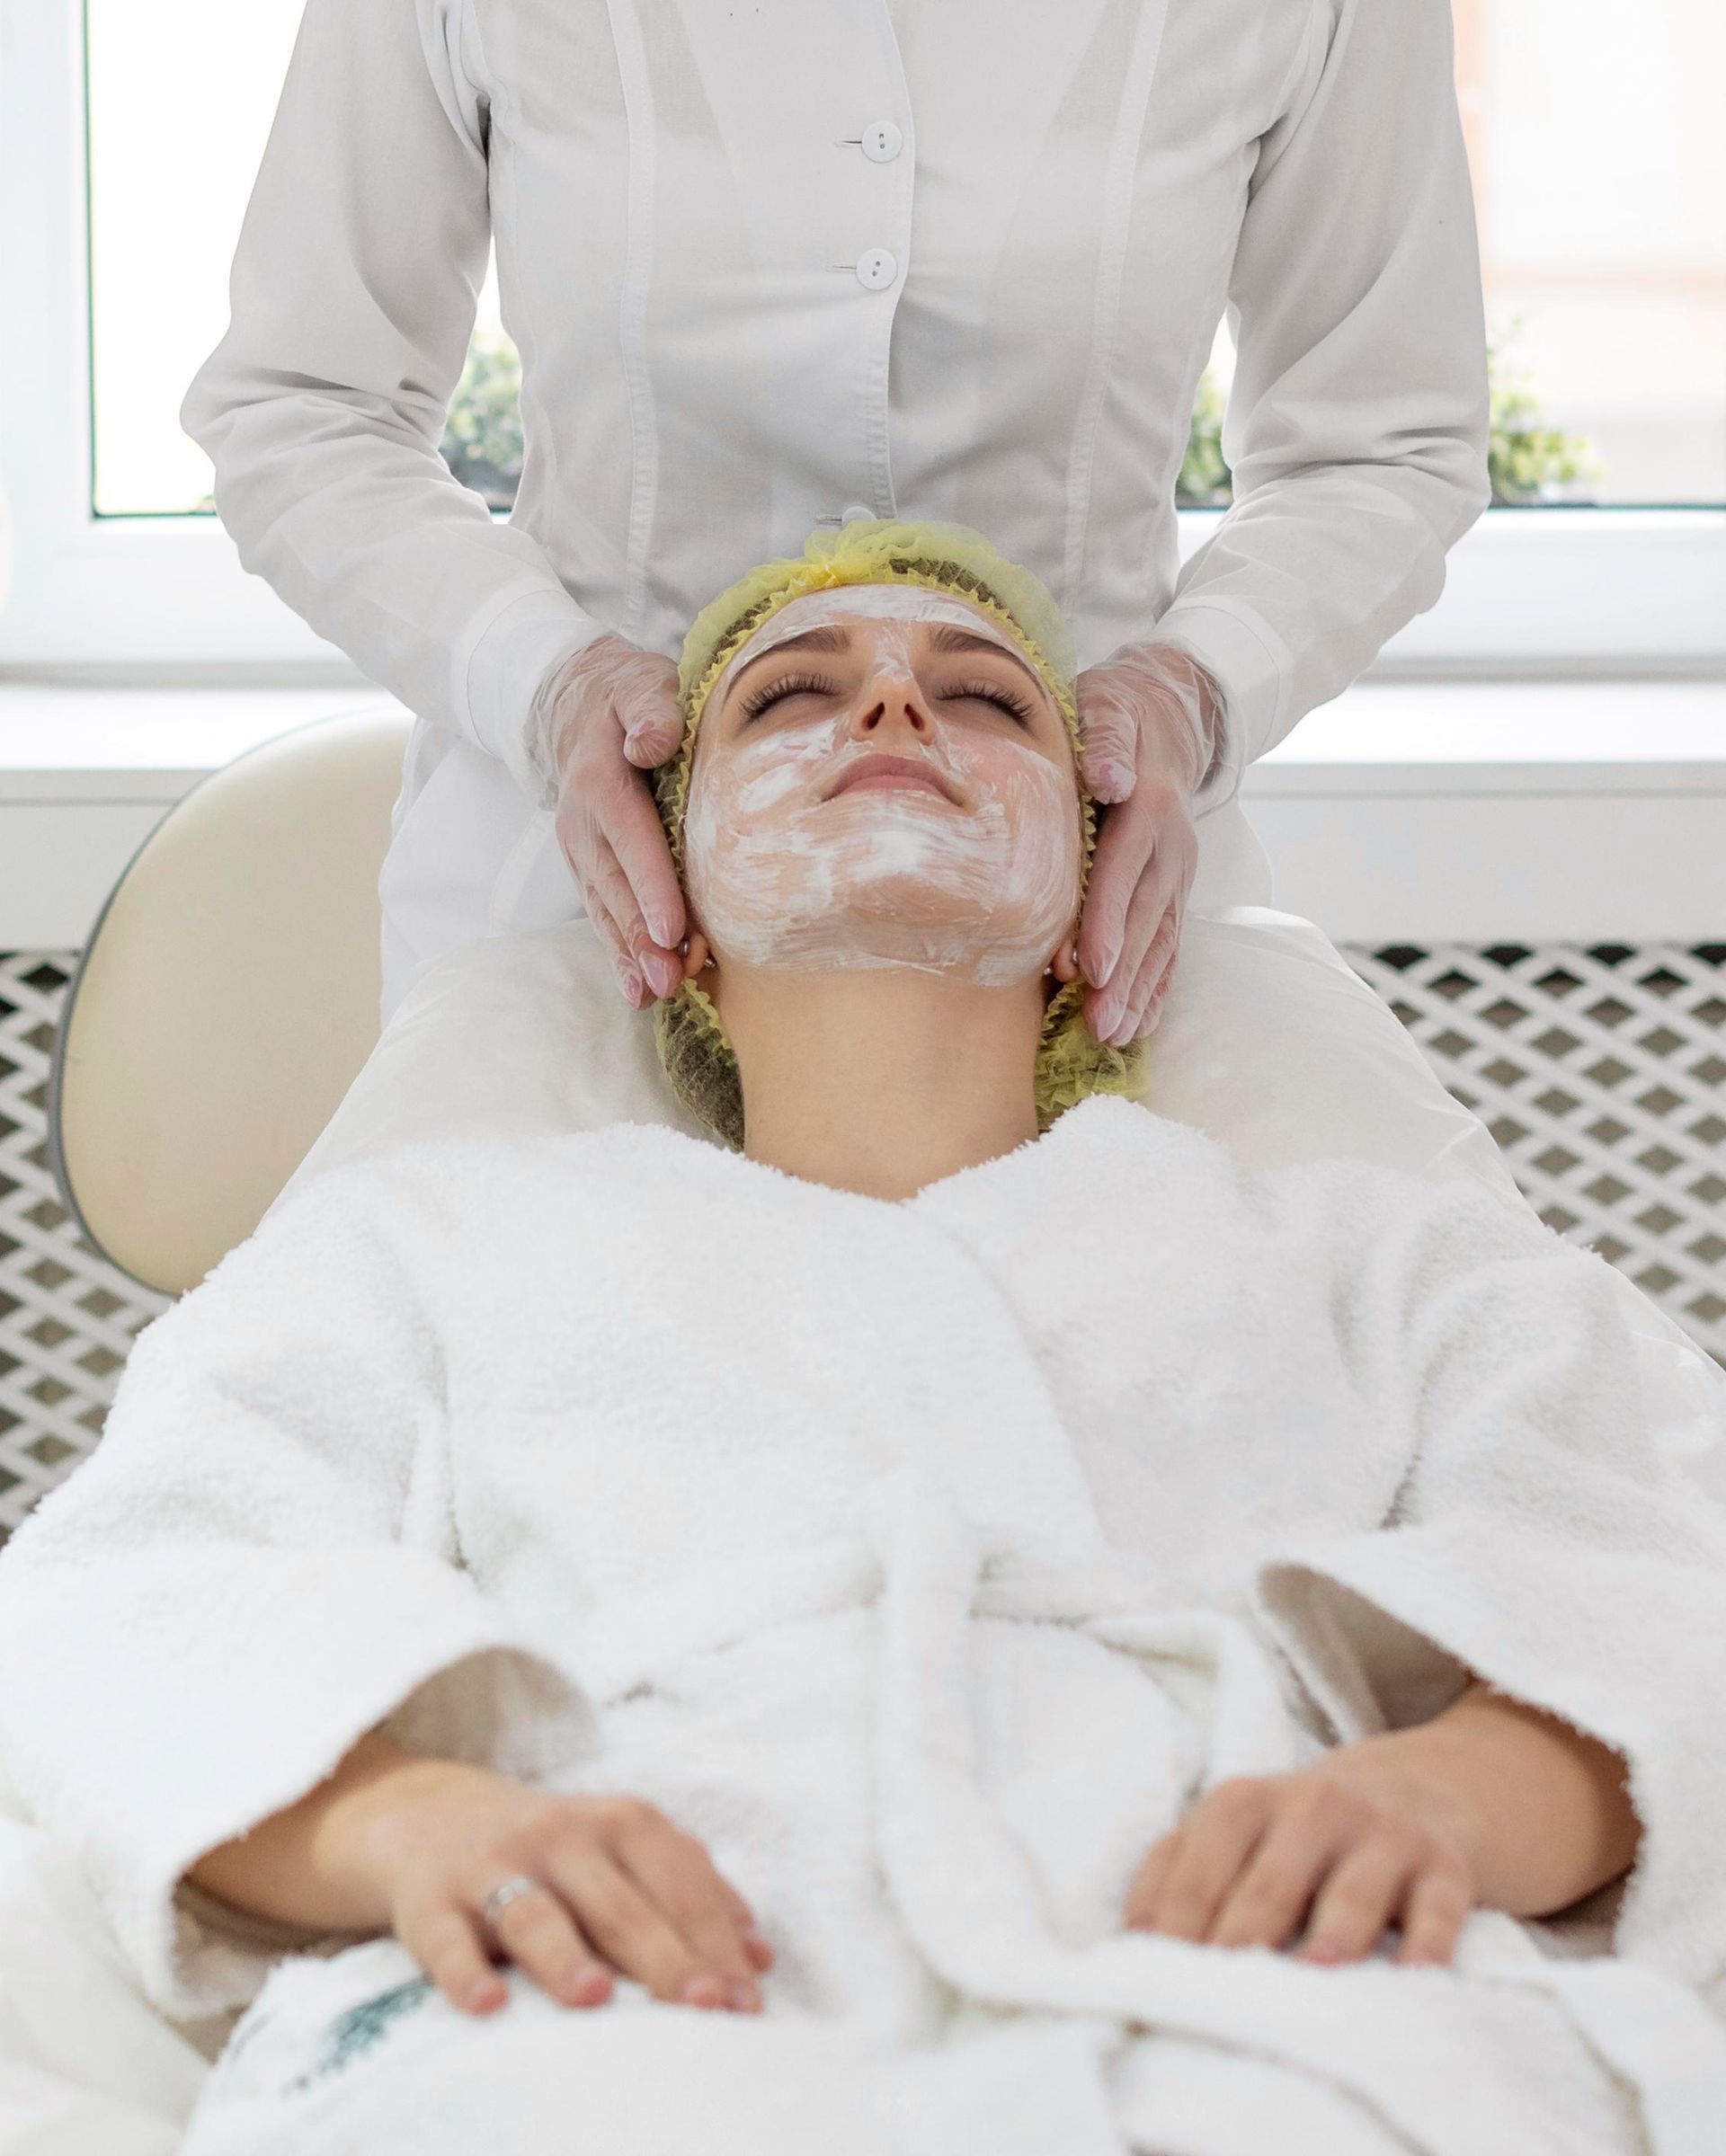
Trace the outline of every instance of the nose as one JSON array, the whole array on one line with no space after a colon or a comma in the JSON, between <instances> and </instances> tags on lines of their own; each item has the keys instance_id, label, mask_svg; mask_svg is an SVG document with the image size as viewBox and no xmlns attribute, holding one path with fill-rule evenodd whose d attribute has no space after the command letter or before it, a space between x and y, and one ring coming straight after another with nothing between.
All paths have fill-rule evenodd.
<instances>
[{"instance_id":1,"label":"nose","mask_svg":"<svg viewBox=\"0 0 1726 2156\"><path fill-rule=\"evenodd\" d=\"M928 705L913 675L903 666L879 667L867 682L851 712L849 729L850 739L879 741L883 736L902 732L927 741L934 730Z\"/></svg>"}]
</instances>

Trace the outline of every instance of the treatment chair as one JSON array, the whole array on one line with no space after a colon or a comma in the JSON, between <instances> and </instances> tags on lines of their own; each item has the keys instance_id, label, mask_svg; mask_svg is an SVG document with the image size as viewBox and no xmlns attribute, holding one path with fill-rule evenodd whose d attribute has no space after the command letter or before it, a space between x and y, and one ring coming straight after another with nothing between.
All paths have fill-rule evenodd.
<instances>
[{"instance_id":1,"label":"treatment chair","mask_svg":"<svg viewBox=\"0 0 1726 2156\"><path fill-rule=\"evenodd\" d=\"M406 719L358 714L299 727L249 752L199 784L162 819L116 882L67 992L55 1044L48 1109L50 1161L65 1204L94 1249L159 1294L182 1294L307 1181L340 1162L456 1129L521 1131L657 1119L698 1134L659 1070L647 1013L629 1010L588 920L477 941L424 967L379 1035L379 872L399 808ZM1450 1096L1397 1018L1312 923L1267 906L1188 907L1175 974L1150 1047L1149 1108L1217 1136L1250 1168L1342 1152L1428 1175L1477 1175L1511 1203L1526 1203L1485 1126ZM138 1992L74 1863L8 1795L0 1760L0 2148L42 2156L165 2156L238 2010L192 2025L168 2022ZM1661 1439L1726 1496L1726 1378L1696 1344L1619 1273Z\"/></svg>"}]
</instances>

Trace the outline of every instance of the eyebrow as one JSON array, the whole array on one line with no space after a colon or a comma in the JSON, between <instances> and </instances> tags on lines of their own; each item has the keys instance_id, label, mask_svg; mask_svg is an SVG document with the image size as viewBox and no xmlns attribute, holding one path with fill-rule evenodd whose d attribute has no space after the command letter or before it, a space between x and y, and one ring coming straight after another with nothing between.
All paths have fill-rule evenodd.
<instances>
[{"instance_id":1,"label":"eyebrow","mask_svg":"<svg viewBox=\"0 0 1726 2156\"><path fill-rule=\"evenodd\" d=\"M1048 696L1046 686L1028 662L996 640L950 624L937 624L930 637L930 649L946 654L974 651L995 654L1010 661L1025 674L1043 697ZM814 628L792 636L748 662L734 678L727 693L728 701L753 669L789 650L799 648L841 652L850 648L850 630L832 626Z\"/></svg>"}]
</instances>

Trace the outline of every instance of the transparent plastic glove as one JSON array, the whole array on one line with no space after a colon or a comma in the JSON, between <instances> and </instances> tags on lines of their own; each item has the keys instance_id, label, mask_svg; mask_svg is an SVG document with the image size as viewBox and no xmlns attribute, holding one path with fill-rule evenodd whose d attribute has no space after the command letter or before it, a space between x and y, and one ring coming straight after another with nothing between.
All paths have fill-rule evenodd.
<instances>
[{"instance_id":1,"label":"transparent plastic glove","mask_svg":"<svg viewBox=\"0 0 1726 2156\"><path fill-rule=\"evenodd\" d=\"M679 947L687 932L681 889L646 773L675 752L684 732L676 662L608 631L553 668L537 691L529 718L529 747L556 808L556 831L597 931L613 958L622 993L634 1008L672 992L684 976Z\"/></svg>"},{"instance_id":2,"label":"transparent plastic glove","mask_svg":"<svg viewBox=\"0 0 1726 2156\"><path fill-rule=\"evenodd\" d=\"M1187 899L1197 870L1198 844L1191 803L1222 756L1224 718L1223 692L1207 670L1180 648L1146 641L1125 643L1098 666L1080 672L1075 683L1086 786L1107 809L1101 816L1078 942L1080 970L1092 987L1085 1000L1086 1019L1096 1037L1121 1047L1154 1029L1170 979Z\"/></svg>"}]
</instances>

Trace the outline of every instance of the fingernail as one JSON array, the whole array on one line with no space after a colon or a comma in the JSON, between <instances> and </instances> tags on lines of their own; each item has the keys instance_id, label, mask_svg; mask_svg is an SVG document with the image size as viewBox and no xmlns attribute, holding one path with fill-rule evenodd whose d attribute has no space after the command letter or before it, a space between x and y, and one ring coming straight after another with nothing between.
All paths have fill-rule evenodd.
<instances>
[{"instance_id":1,"label":"fingernail","mask_svg":"<svg viewBox=\"0 0 1726 2156\"><path fill-rule=\"evenodd\" d=\"M752 1981L734 1980L726 1987L730 2005L737 2010L752 2010L761 2004L761 1994L758 1987Z\"/></svg>"},{"instance_id":2,"label":"fingernail","mask_svg":"<svg viewBox=\"0 0 1726 2156\"><path fill-rule=\"evenodd\" d=\"M639 1008L643 984L639 976L634 971L627 971L621 976L621 983L624 994L633 1007Z\"/></svg>"},{"instance_id":3,"label":"fingernail","mask_svg":"<svg viewBox=\"0 0 1726 2156\"><path fill-rule=\"evenodd\" d=\"M1120 949L1119 939L1105 941L1099 954L1099 980L1095 985L1100 986L1112 973L1118 959Z\"/></svg>"},{"instance_id":4,"label":"fingernail","mask_svg":"<svg viewBox=\"0 0 1726 2156\"><path fill-rule=\"evenodd\" d=\"M658 952L648 954L642 963L657 992L662 995L670 995L676 988L682 979L681 967L678 963Z\"/></svg>"},{"instance_id":5,"label":"fingernail","mask_svg":"<svg viewBox=\"0 0 1726 2156\"><path fill-rule=\"evenodd\" d=\"M1304 1948L1304 1958L1313 1962L1333 1964L1341 1959L1341 1950L1335 1943L1328 1941L1318 1941Z\"/></svg>"},{"instance_id":6,"label":"fingernail","mask_svg":"<svg viewBox=\"0 0 1726 2156\"><path fill-rule=\"evenodd\" d=\"M725 1992L716 1979L707 1974L689 1978L681 1988L680 1996L685 2002L700 2007L718 2007L724 2002Z\"/></svg>"},{"instance_id":7,"label":"fingernail","mask_svg":"<svg viewBox=\"0 0 1726 2156\"><path fill-rule=\"evenodd\" d=\"M1113 794L1131 786L1133 776L1121 763L1110 759L1100 762L1097 768L1099 785Z\"/></svg>"},{"instance_id":8,"label":"fingernail","mask_svg":"<svg viewBox=\"0 0 1726 2156\"><path fill-rule=\"evenodd\" d=\"M670 949L673 942L671 921L667 916L656 909L648 911L645 916L646 924L654 942Z\"/></svg>"}]
</instances>

